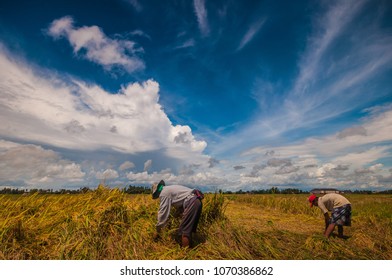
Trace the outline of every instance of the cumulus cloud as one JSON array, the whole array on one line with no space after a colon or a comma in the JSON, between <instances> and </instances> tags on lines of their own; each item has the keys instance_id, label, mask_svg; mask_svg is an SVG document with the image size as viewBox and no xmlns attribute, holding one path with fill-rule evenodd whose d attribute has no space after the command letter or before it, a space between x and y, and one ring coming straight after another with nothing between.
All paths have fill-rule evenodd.
<instances>
[{"instance_id":1,"label":"cumulus cloud","mask_svg":"<svg viewBox=\"0 0 392 280\"><path fill-rule=\"evenodd\" d=\"M331 163L325 163L327 164L323 164L321 167L317 168L317 170L315 174L318 177L341 177L343 174L343 172L348 170L349 169L348 166L344 166L338 165Z\"/></svg>"},{"instance_id":2,"label":"cumulus cloud","mask_svg":"<svg viewBox=\"0 0 392 280\"><path fill-rule=\"evenodd\" d=\"M298 166L288 165L284 165L286 166L282 166L279 170L277 170L275 174L286 174L293 173L299 170L300 168Z\"/></svg>"},{"instance_id":3,"label":"cumulus cloud","mask_svg":"<svg viewBox=\"0 0 392 280\"><path fill-rule=\"evenodd\" d=\"M74 134L79 134L85 131L85 129L77 120L73 120L68 123L64 125L64 129L69 133Z\"/></svg>"},{"instance_id":4,"label":"cumulus cloud","mask_svg":"<svg viewBox=\"0 0 392 280\"><path fill-rule=\"evenodd\" d=\"M191 166L184 166L184 167L180 169L179 174L182 175L193 175L195 172L193 167Z\"/></svg>"},{"instance_id":5,"label":"cumulus cloud","mask_svg":"<svg viewBox=\"0 0 392 280\"><path fill-rule=\"evenodd\" d=\"M74 21L72 17L67 16L62 18L54 20L50 25L48 29L48 34L56 39L64 38L67 39L73 48L75 54L79 54L81 57L103 66L105 69L109 70L115 67L120 67L130 73L145 68L144 62L136 55L142 51L142 48L138 48L135 42L128 40L112 39L106 36L102 30L97 26L86 26L78 28L74 26ZM138 1L132 1L136 3Z\"/></svg>"},{"instance_id":6,"label":"cumulus cloud","mask_svg":"<svg viewBox=\"0 0 392 280\"><path fill-rule=\"evenodd\" d=\"M152 166L152 160L147 160L144 164L144 172L148 171Z\"/></svg>"},{"instance_id":7,"label":"cumulus cloud","mask_svg":"<svg viewBox=\"0 0 392 280\"><path fill-rule=\"evenodd\" d=\"M24 145L8 141L0 140L0 182L8 182L17 181L20 185L33 186L31 185L42 186L47 186L52 184L66 181L73 183L81 182L85 176L85 172L82 171L80 165L62 158L60 155L52 150L49 150L37 145Z\"/></svg>"},{"instance_id":8,"label":"cumulus cloud","mask_svg":"<svg viewBox=\"0 0 392 280\"><path fill-rule=\"evenodd\" d=\"M170 139L172 141L176 144L184 144L194 151L202 151L206 148L207 144L205 141L195 141L195 137L192 135L191 128L188 126L175 125L177 126L172 127Z\"/></svg>"},{"instance_id":9,"label":"cumulus cloud","mask_svg":"<svg viewBox=\"0 0 392 280\"><path fill-rule=\"evenodd\" d=\"M135 167L135 164L133 162L127 161L123 163L122 163L119 168L122 171L129 169L131 169Z\"/></svg>"},{"instance_id":10,"label":"cumulus cloud","mask_svg":"<svg viewBox=\"0 0 392 280\"><path fill-rule=\"evenodd\" d=\"M233 166L234 170L239 170L247 168L241 165L235 165L237 166Z\"/></svg>"},{"instance_id":11,"label":"cumulus cloud","mask_svg":"<svg viewBox=\"0 0 392 280\"><path fill-rule=\"evenodd\" d=\"M115 170L111 169L107 169L104 171L98 171L96 174L96 178L100 180L113 179L118 178L119 176L118 172Z\"/></svg>"},{"instance_id":12,"label":"cumulus cloud","mask_svg":"<svg viewBox=\"0 0 392 280\"><path fill-rule=\"evenodd\" d=\"M213 168L214 167L218 164L220 163L220 161L214 158L209 158L208 163L209 164L209 168Z\"/></svg>"},{"instance_id":13,"label":"cumulus cloud","mask_svg":"<svg viewBox=\"0 0 392 280\"><path fill-rule=\"evenodd\" d=\"M210 172L194 172L191 174L185 173L177 175L164 171L158 172L149 173L145 171L137 173L131 172L127 173L127 178L132 182L138 182L142 184L149 185L155 182L158 182L163 179L167 185L171 185L178 184L187 186L192 187L203 187L209 190L214 191L217 186L223 187L228 186L232 187L228 179Z\"/></svg>"},{"instance_id":14,"label":"cumulus cloud","mask_svg":"<svg viewBox=\"0 0 392 280\"><path fill-rule=\"evenodd\" d=\"M289 159L272 158L268 160L267 163L268 166L276 167L283 166L290 166L292 164L290 159Z\"/></svg>"},{"instance_id":15,"label":"cumulus cloud","mask_svg":"<svg viewBox=\"0 0 392 280\"><path fill-rule=\"evenodd\" d=\"M271 150L272 151L266 151L265 156L274 156L275 155L275 151Z\"/></svg>"},{"instance_id":16,"label":"cumulus cloud","mask_svg":"<svg viewBox=\"0 0 392 280\"><path fill-rule=\"evenodd\" d=\"M214 157L203 155L207 143L195 137L188 125L173 125L159 103L159 84L153 80L137 83L124 84L117 92L109 92L96 85L87 83L71 77L55 76L52 71L31 66L20 60L0 46L0 69L8 69L0 74L0 136L26 143L41 143L34 145L25 145L4 141L0 144L0 177L2 181L19 181L24 184L41 184L58 181L79 182L86 177L80 165L61 156L46 146L85 151L114 151L123 153L124 158L137 162L141 170L128 171L136 167L132 161L114 164L132 182L150 184L163 179L170 184L181 184L193 186L225 187L231 189L286 185L292 183L304 186L363 187L375 186L392 187L391 170L381 164L389 159L392 146L392 106L369 108L359 113L366 115L359 123L328 134L324 131L320 135L284 144L287 134L295 130L296 136L300 136L304 127L309 134L314 128L323 129L326 121L346 114L370 101L380 100L387 95L372 79L386 69L390 70L391 54L391 39L376 31L377 22L371 22L360 33L350 32L350 28L366 1L346 2L328 2L325 16L321 15L298 64L298 76L293 81L293 88L279 95L279 108L270 106L241 131L225 138L209 150L214 151ZM54 39L68 39L76 56L85 58L108 69L120 68L130 72L143 69L144 64L139 55L143 51L136 43L116 36L110 37L97 26L77 27L70 16L54 21L47 31ZM205 0L194 0L193 4L202 36L207 36L210 31ZM107 168L108 164L101 164L88 174L94 178L122 179L117 170ZM250 44L265 23L261 21L250 26L238 46L239 50ZM182 167L177 175L165 166L158 166L160 156L171 162L178 161ZM331 56L331 47L341 43L347 47L347 52L335 53L336 58ZM215 157L228 158L228 150L237 157L228 161L217 161ZM187 41L178 47L191 47L195 43L193 39ZM23 162L22 153L31 156L31 161ZM271 84L267 93L273 93L278 86ZM155 169L161 167L161 171L153 173L152 162L153 157ZM132 155L149 154L133 160ZM140 1L132 1L136 10ZM263 100L270 105L271 98ZM363 86L371 83L375 88ZM219 163L219 168L209 168ZM143 33L132 33L140 37ZM364 36L371 39L362 40Z\"/></svg>"},{"instance_id":17,"label":"cumulus cloud","mask_svg":"<svg viewBox=\"0 0 392 280\"><path fill-rule=\"evenodd\" d=\"M246 177L258 177L262 174L260 172L266 168L266 165L264 164L257 164L252 167L252 171L248 174L244 175Z\"/></svg>"},{"instance_id":18,"label":"cumulus cloud","mask_svg":"<svg viewBox=\"0 0 392 280\"><path fill-rule=\"evenodd\" d=\"M174 127L159 103L159 84L153 80L137 83L123 85L118 92L112 93L106 91L97 85L85 83L79 80L72 78L65 79L54 75L45 69L40 69L17 59L4 48L0 47L0 69L7 69L0 77L0 108L0 136L5 136L32 143L39 143L51 145L55 147L88 151L95 150L113 150L118 152L131 154L164 150L168 157L183 160L185 164L203 162L207 159L202 153L207 145L205 141L196 140L189 126L175 125Z\"/></svg>"},{"instance_id":19,"label":"cumulus cloud","mask_svg":"<svg viewBox=\"0 0 392 280\"><path fill-rule=\"evenodd\" d=\"M270 146L262 146L250 149L241 154L241 160L245 161L250 158L262 160L262 163L255 165L250 173L241 175L241 185L275 185L291 183L302 185L347 188L358 188L381 187L388 188L392 186L388 180L390 173L380 162L390 157L392 135L388 132L392 131L392 106L383 106L364 110L368 115L362 119L361 123L344 129L336 133L320 137L309 137L298 143L273 147L273 154Z\"/></svg>"},{"instance_id":20,"label":"cumulus cloud","mask_svg":"<svg viewBox=\"0 0 392 280\"><path fill-rule=\"evenodd\" d=\"M185 132L179 132L177 136L174 137L174 142L177 143L188 143L190 142L187 136L187 133Z\"/></svg>"}]
</instances>

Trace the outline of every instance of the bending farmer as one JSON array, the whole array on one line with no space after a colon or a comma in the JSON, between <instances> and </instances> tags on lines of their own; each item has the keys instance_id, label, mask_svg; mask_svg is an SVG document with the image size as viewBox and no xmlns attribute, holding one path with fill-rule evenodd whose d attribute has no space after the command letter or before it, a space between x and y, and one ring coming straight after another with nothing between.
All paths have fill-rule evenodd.
<instances>
[{"instance_id":1,"label":"bending farmer","mask_svg":"<svg viewBox=\"0 0 392 280\"><path fill-rule=\"evenodd\" d=\"M343 238L343 226L351 226L351 204L346 198L339 194L334 193L330 193L325 195L321 197L317 197L313 194L308 198L311 207L314 206L318 206L321 210L324 215L325 219L325 229L324 236L328 238L333 231L336 225L338 226L338 237ZM328 211L332 212L331 213L331 217L329 217Z\"/></svg>"},{"instance_id":2,"label":"bending farmer","mask_svg":"<svg viewBox=\"0 0 392 280\"><path fill-rule=\"evenodd\" d=\"M162 229L167 223L170 215L171 207L174 206L182 215L182 219L177 233L181 236L181 242L183 247L189 247L191 242L192 233L196 231L202 209L202 203L203 195L199 190L193 189L180 185L168 185L167 187L162 179L158 184L156 183L152 185L152 199L160 199L160 203L158 213L158 222L156 226L157 231L154 238L159 238Z\"/></svg>"}]
</instances>

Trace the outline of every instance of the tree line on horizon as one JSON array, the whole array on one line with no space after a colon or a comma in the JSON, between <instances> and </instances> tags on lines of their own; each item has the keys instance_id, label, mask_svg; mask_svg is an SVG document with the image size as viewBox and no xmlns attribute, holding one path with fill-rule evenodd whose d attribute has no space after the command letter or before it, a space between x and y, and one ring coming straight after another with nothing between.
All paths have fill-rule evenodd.
<instances>
[{"instance_id":1,"label":"tree line on horizon","mask_svg":"<svg viewBox=\"0 0 392 280\"><path fill-rule=\"evenodd\" d=\"M49 189L34 188L27 190L28 189L8 188L4 188L0 190L0 194L23 194L27 193L32 194L36 193L43 194L77 194L90 192L96 190L88 187L82 187L82 188L70 190L71 189L57 189L59 190ZM272 187L268 189L249 190L245 190L245 191L241 189L236 191L226 190L219 189L218 192L222 194L305 194L310 192L308 191L304 191L300 189L296 188L290 188L280 189L276 187ZM125 193L130 194L151 194L151 187L129 185L128 187L122 188L120 190ZM344 190L343 193L366 194L372 194L376 192L369 190ZM376 193L383 194L392 194L392 189L378 192Z\"/></svg>"}]
</instances>

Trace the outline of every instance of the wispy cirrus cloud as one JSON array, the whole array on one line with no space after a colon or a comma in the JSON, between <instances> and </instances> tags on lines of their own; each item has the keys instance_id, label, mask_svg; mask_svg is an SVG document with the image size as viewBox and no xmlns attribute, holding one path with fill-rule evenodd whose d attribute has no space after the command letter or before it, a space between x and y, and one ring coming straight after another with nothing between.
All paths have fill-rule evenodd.
<instances>
[{"instance_id":1,"label":"wispy cirrus cloud","mask_svg":"<svg viewBox=\"0 0 392 280\"><path fill-rule=\"evenodd\" d=\"M79 54L81 57L98 64L108 70L115 68L121 68L130 73L146 68L143 60L138 57L138 53L143 52L143 51L135 42L128 40L116 39L112 39L106 36L98 26L84 26L79 28L74 26L74 22L73 18L69 16L65 16L52 22L47 31L48 35L56 39L64 38L67 39L73 48L75 54Z\"/></svg>"},{"instance_id":2,"label":"wispy cirrus cloud","mask_svg":"<svg viewBox=\"0 0 392 280\"><path fill-rule=\"evenodd\" d=\"M196 15L199 27L200 30L203 36L205 36L209 35L210 30L208 20L208 14L205 5L205 0L194 0L193 2Z\"/></svg>"},{"instance_id":3,"label":"wispy cirrus cloud","mask_svg":"<svg viewBox=\"0 0 392 280\"><path fill-rule=\"evenodd\" d=\"M328 3L327 12L316 20L316 31L313 36L309 40L310 43L300 62L300 72L292 91L296 94L301 94L307 90L315 75L319 75L321 70L320 65L329 48L347 28L347 27L358 14L360 12L367 0L362 0L358 1L341 1Z\"/></svg>"},{"instance_id":4,"label":"wispy cirrus cloud","mask_svg":"<svg viewBox=\"0 0 392 280\"><path fill-rule=\"evenodd\" d=\"M246 157L253 155L260 146L260 157L280 143L290 143L281 147L280 152L283 156L303 156L311 154L316 158L325 158L323 151L336 152L335 157L342 156L351 152L347 148L374 145L382 141L392 141L391 137L384 134L391 129L389 109L379 116L379 122L374 121L354 124L349 122L340 124L341 132L330 131L331 137L320 142L316 138L326 134L325 126L328 121L334 120L338 122L344 121L340 116L356 111L361 114L368 113L364 109L366 105L382 97L387 97L390 91L386 77L392 62L392 55L389 51L392 47L392 39L382 30L377 22L379 18L374 16L372 25L358 16L364 11L366 1L344 2L331 2L324 15L316 22L315 31L309 38L308 45L299 61L298 75L293 81L292 86L284 90L277 84L268 83L267 88L263 83L262 96L259 101L262 109L253 120L233 135L228 135L213 147L216 156L231 153L235 154L247 149ZM303 136L294 141L304 141L304 145L291 145L293 135L298 136L311 130L316 135L308 138ZM279 92L279 103L274 100L275 92ZM334 46L342 45L346 46L337 52ZM383 148L381 155L386 156L388 151ZM352 32L361 27L361 33ZM311 152L312 147L319 152ZM363 40L364 36L372 40ZM358 142L349 142L356 138ZM338 25L334 20L337 16ZM373 158L374 161L382 158ZM372 120L377 118L372 115Z\"/></svg>"},{"instance_id":5,"label":"wispy cirrus cloud","mask_svg":"<svg viewBox=\"0 0 392 280\"><path fill-rule=\"evenodd\" d=\"M392 138L389 132L392 128L392 105L368 109L370 115L363 119L360 126L354 126L324 137L309 137L298 143L283 145L275 145L271 154L271 145L260 146L246 151L239 158L242 162L249 161L250 157L255 164L250 174L244 173L241 178L242 183L248 182L259 183L265 182L269 184L284 184L288 182L301 185L322 186L354 188L364 188L373 187L388 188L392 186L390 181L391 173L390 166L382 164L391 158ZM269 155L274 155L271 159Z\"/></svg>"},{"instance_id":6,"label":"wispy cirrus cloud","mask_svg":"<svg viewBox=\"0 0 392 280\"><path fill-rule=\"evenodd\" d=\"M317 127L324 122L338 117L345 113L355 110L362 109L364 105L388 94L388 89L382 84L386 81L383 77L391 65L392 57L390 50L392 46L392 39L379 29L378 17L374 17L372 25L365 21L360 16L366 6L366 1L338 1L329 3L328 8L323 16L315 22L314 33L308 38L308 45L299 60L297 77L293 81L293 85L283 92L279 85L268 83L268 89L259 89L264 93L259 100L263 109L261 113L250 126L246 133L252 134L253 130L261 130L267 138L280 136L294 129ZM280 92L280 102L274 102L274 91ZM372 95L367 91L365 85L373 83ZM333 47L337 45L345 45L339 52ZM361 28L361 33L355 32L357 28ZM363 40L364 35L370 40Z\"/></svg>"},{"instance_id":7,"label":"wispy cirrus cloud","mask_svg":"<svg viewBox=\"0 0 392 280\"><path fill-rule=\"evenodd\" d=\"M344 158L348 154L360 154L375 147L380 146L379 151L383 152L383 156L388 156L387 150L389 149L392 142L392 137L389 132L392 130L392 103L388 106L384 106L382 110L373 111L369 109L367 111L372 112L360 125L346 128L333 134L323 137L310 137L305 139L300 143L274 147L274 156L278 155L285 158L296 157L302 157L312 155L316 157L320 157L332 159ZM271 146L261 146L247 150L241 155L245 156L258 155L264 157L270 152ZM371 163L383 157L377 157L368 157ZM361 165L363 162L352 162L352 164Z\"/></svg>"},{"instance_id":8,"label":"wispy cirrus cloud","mask_svg":"<svg viewBox=\"0 0 392 280\"><path fill-rule=\"evenodd\" d=\"M184 42L174 47L175 50L184 49L190 48L195 46L195 40L193 39L189 39Z\"/></svg>"},{"instance_id":9,"label":"wispy cirrus cloud","mask_svg":"<svg viewBox=\"0 0 392 280\"><path fill-rule=\"evenodd\" d=\"M143 9L143 7L138 0L122 0L125 2L129 3L137 12L141 12Z\"/></svg>"},{"instance_id":10,"label":"wispy cirrus cloud","mask_svg":"<svg viewBox=\"0 0 392 280\"><path fill-rule=\"evenodd\" d=\"M267 19L259 19L259 20L253 23L252 24L242 38L238 47L237 50L238 51L242 50L246 45L250 43L260 30L264 24L266 20Z\"/></svg>"},{"instance_id":11,"label":"wispy cirrus cloud","mask_svg":"<svg viewBox=\"0 0 392 280\"><path fill-rule=\"evenodd\" d=\"M326 12L315 21L314 33L308 38L308 45L299 61L299 73L285 99L283 110L287 112L287 116L290 120L286 127L296 127L304 124L309 125L308 119L315 124L335 117L343 113L353 109L352 104L359 105L368 102L357 97L366 94L360 89L355 88L370 80L372 76L382 65L376 62L381 58L375 53L365 54L379 42L373 41L361 42L360 35L355 33L350 33L353 23L361 25L361 20L358 16L362 12L367 0L353 2L347 1L339 1L328 3ZM333 45L345 43L346 52L335 52ZM376 30L368 30L364 27L363 32L370 35ZM350 34L351 40L346 40L346 34ZM375 64L379 65L374 67L368 67ZM349 90L351 94L344 94ZM388 63L389 58L383 62Z\"/></svg>"}]
</instances>

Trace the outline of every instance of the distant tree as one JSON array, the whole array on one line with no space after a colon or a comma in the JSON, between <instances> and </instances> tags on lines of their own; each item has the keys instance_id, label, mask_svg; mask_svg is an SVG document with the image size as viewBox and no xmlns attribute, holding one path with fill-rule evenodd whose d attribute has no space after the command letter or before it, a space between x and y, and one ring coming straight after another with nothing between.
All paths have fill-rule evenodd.
<instances>
[{"instance_id":1,"label":"distant tree","mask_svg":"<svg viewBox=\"0 0 392 280\"><path fill-rule=\"evenodd\" d=\"M269 193L274 194L279 194L280 192L278 188L276 187L272 187L269 191Z\"/></svg>"},{"instance_id":2,"label":"distant tree","mask_svg":"<svg viewBox=\"0 0 392 280\"><path fill-rule=\"evenodd\" d=\"M291 188L286 188L288 189L284 189L280 191L280 193L285 194L299 194L303 193L303 191L299 189Z\"/></svg>"},{"instance_id":3,"label":"distant tree","mask_svg":"<svg viewBox=\"0 0 392 280\"><path fill-rule=\"evenodd\" d=\"M81 194L82 193L86 193L90 191L90 188L86 187L84 187L80 189Z\"/></svg>"},{"instance_id":4,"label":"distant tree","mask_svg":"<svg viewBox=\"0 0 392 280\"><path fill-rule=\"evenodd\" d=\"M392 194L392 189L390 190L381 191L380 193L385 194Z\"/></svg>"},{"instance_id":5,"label":"distant tree","mask_svg":"<svg viewBox=\"0 0 392 280\"><path fill-rule=\"evenodd\" d=\"M130 194L149 194L151 192L150 188L146 187L139 186L135 186L129 185L128 187L124 189L124 192Z\"/></svg>"}]
</instances>

